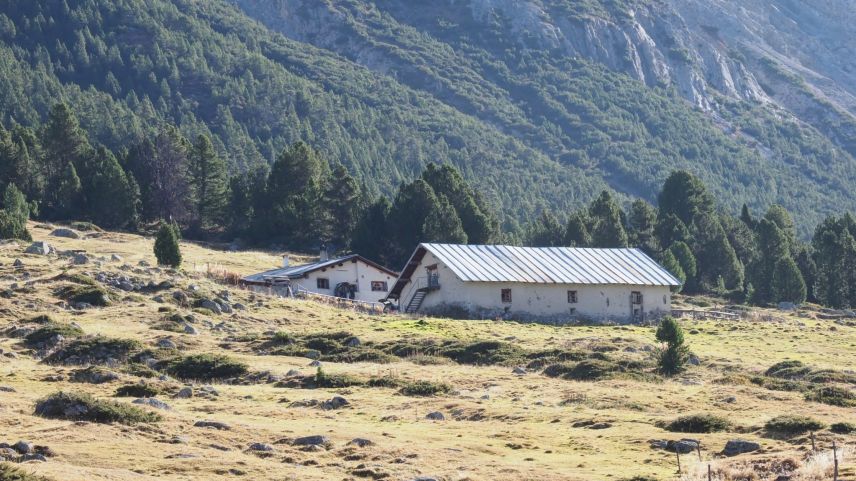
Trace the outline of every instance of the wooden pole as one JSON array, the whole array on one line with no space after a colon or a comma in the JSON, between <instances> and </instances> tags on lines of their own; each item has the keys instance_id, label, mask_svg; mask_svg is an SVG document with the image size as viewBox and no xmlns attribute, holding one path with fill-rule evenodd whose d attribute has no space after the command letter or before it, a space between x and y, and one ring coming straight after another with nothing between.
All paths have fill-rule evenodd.
<instances>
[{"instance_id":1,"label":"wooden pole","mask_svg":"<svg viewBox=\"0 0 856 481\"><path fill-rule=\"evenodd\" d=\"M810 433L810 437L812 446L812 450L815 454L817 452L815 439L815 435L813 431Z\"/></svg>"},{"instance_id":2,"label":"wooden pole","mask_svg":"<svg viewBox=\"0 0 856 481\"><path fill-rule=\"evenodd\" d=\"M708 466L708 481L712 481L712 468L710 464Z\"/></svg>"},{"instance_id":3,"label":"wooden pole","mask_svg":"<svg viewBox=\"0 0 856 481\"><path fill-rule=\"evenodd\" d=\"M697 451L699 462L703 461L702 460L702 457L700 447L700 440L697 444Z\"/></svg>"},{"instance_id":4,"label":"wooden pole","mask_svg":"<svg viewBox=\"0 0 856 481\"><path fill-rule=\"evenodd\" d=\"M679 448L678 449L676 445L676 452L678 469L677 472L680 475L682 472L680 459L680 455Z\"/></svg>"},{"instance_id":5,"label":"wooden pole","mask_svg":"<svg viewBox=\"0 0 856 481\"><path fill-rule=\"evenodd\" d=\"M835 441L833 439L832 447L833 451L834 463L834 474L833 481L837 481L840 479L838 478L839 462L837 456L837 449Z\"/></svg>"}]
</instances>

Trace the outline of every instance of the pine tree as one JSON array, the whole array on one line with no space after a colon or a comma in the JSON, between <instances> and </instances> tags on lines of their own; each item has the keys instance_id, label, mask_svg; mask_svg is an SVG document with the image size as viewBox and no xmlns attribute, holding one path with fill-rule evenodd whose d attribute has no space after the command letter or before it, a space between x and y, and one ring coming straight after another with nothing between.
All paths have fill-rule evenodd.
<instances>
[{"instance_id":1,"label":"pine tree","mask_svg":"<svg viewBox=\"0 0 856 481\"><path fill-rule=\"evenodd\" d=\"M161 221L161 225L157 234L154 246L154 253L157 259L158 265L174 267L179 267L182 261L179 243L179 237L176 232L176 228L171 224Z\"/></svg>"},{"instance_id":2,"label":"pine tree","mask_svg":"<svg viewBox=\"0 0 856 481\"><path fill-rule=\"evenodd\" d=\"M351 247L353 251L358 253L369 259L391 266L397 266L389 256L389 235L388 220L391 204L385 197L379 197L360 217L352 234Z\"/></svg>"},{"instance_id":3,"label":"pine tree","mask_svg":"<svg viewBox=\"0 0 856 481\"><path fill-rule=\"evenodd\" d=\"M25 196L13 183L8 183L4 191L2 209L0 212L0 238L5 239L17 239L29 241L32 239L26 225L30 212Z\"/></svg>"},{"instance_id":4,"label":"pine tree","mask_svg":"<svg viewBox=\"0 0 856 481\"><path fill-rule=\"evenodd\" d=\"M806 284L795 261L789 256L778 259L774 269L771 290L771 297L773 302L791 302L795 304L800 304L806 300L807 294Z\"/></svg>"},{"instance_id":5,"label":"pine tree","mask_svg":"<svg viewBox=\"0 0 856 481\"><path fill-rule=\"evenodd\" d=\"M110 228L120 228L135 225L137 216L137 202L136 193L126 174L113 154L107 148L102 147L97 150L92 159L92 177L86 180L84 187L84 195L86 202L86 211L93 221L100 226Z\"/></svg>"},{"instance_id":6,"label":"pine tree","mask_svg":"<svg viewBox=\"0 0 856 481\"><path fill-rule=\"evenodd\" d=\"M679 264L686 277L687 280L694 279L697 274L697 261L689 246L684 242L678 241L672 244L668 250L672 253Z\"/></svg>"},{"instance_id":7,"label":"pine tree","mask_svg":"<svg viewBox=\"0 0 856 481\"><path fill-rule=\"evenodd\" d=\"M747 205L748 204L743 203L741 210L740 219L749 229L755 230L756 223L751 214Z\"/></svg>"},{"instance_id":8,"label":"pine tree","mask_svg":"<svg viewBox=\"0 0 856 481\"><path fill-rule=\"evenodd\" d=\"M82 205L82 186L75 167L74 163L67 163L56 187L54 206L54 215L62 219L73 219L79 216Z\"/></svg>"},{"instance_id":9,"label":"pine tree","mask_svg":"<svg viewBox=\"0 0 856 481\"><path fill-rule=\"evenodd\" d=\"M388 216L388 221L390 240L390 259L393 265L398 265L406 261L410 254L422 240L425 222L431 213L439 207L439 202L431 186L420 178L409 184L405 184L401 186L394 200Z\"/></svg>"},{"instance_id":10,"label":"pine tree","mask_svg":"<svg viewBox=\"0 0 856 481\"><path fill-rule=\"evenodd\" d=\"M658 353L658 361L660 372L667 376L672 376L683 372L689 359L689 349L685 344L683 331L680 325L674 318L667 316L662 321L656 332L656 340L665 344L665 348L661 348Z\"/></svg>"},{"instance_id":11,"label":"pine tree","mask_svg":"<svg viewBox=\"0 0 856 481\"><path fill-rule=\"evenodd\" d=\"M777 264L781 259L791 258L789 243L787 238L775 222L762 218L757 225L757 233L760 256L756 262L750 268L750 277L755 290L753 302L760 304L775 302L773 291L774 273Z\"/></svg>"},{"instance_id":12,"label":"pine tree","mask_svg":"<svg viewBox=\"0 0 856 481\"><path fill-rule=\"evenodd\" d=\"M690 237L689 231L687 227L675 214L671 213L664 215L660 212L655 229L655 234L657 237L660 245L665 246L671 245L677 242L685 242L689 241Z\"/></svg>"},{"instance_id":13,"label":"pine tree","mask_svg":"<svg viewBox=\"0 0 856 481\"><path fill-rule=\"evenodd\" d=\"M630 245L640 248L649 255L653 255L660 250L659 243L654 232L657 219L657 211L650 204L640 199L638 199L632 203L628 217L628 236Z\"/></svg>"},{"instance_id":14,"label":"pine tree","mask_svg":"<svg viewBox=\"0 0 856 481\"><path fill-rule=\"evenodd\" d=\"M677 259L674 255L671 250L665 250L662 256L661 262L662 266L680 281L681 285L673 289L673 292L680 292L682 289L686 281L686 275Z\"/></svg>"},{"instance_id":15,"label":"pine tree","mask_svg":"<svg viewBox=\"0 0 856 481\"><path fill-rule=\"evenodd\" d=\"M356 181L350 174L343 164L337 162L326 182L326 188L324 194L324 202L330 225L330 242L334 245L340 247L348 246L360 212L362 208L360 188Z\"/></svg>"},{"instance_id":16,"label":"pine tree","mask_svg":"<svg viewBox=\"0 0 856 481\"><path fill-rule=\"evenodd\" d=\"M795 252L797 246L795 225L789 212L783 207L777 204L772 204L764 216L764 219L774 223L783 234L787 242L788 250L792 256Z\"/></svg>"},{"instance_id":17,"label":"pine tree","mask_svg":"<svg viewBox=\"0 0 856 481\"><path fill-rule=\"evenodd\" d=\"M426 218L422 229L424 242L463 244L467 244L467 235L463 227L462 222L455 209L445 196L446 195L439 194L437 207L431 211Z\"/></svg>"},{"instance_id":18,"label":"pine tree","mask_svg":"<svg viewBox=\"0 0 856 481\"><path fill-rule=\"evenodd\" d=\"M64 103L59 103L52 108L49 114L47 122L41 132L41 142L44 170L47 184L48 204L51 209L56 209L60 217L68 215L69 205L57 205L63 202L67 202L69 198L61 199L61 195L71 193L67 189L74 186L69 186L69 165L73 163L79 163L81 159L90 149L86 135L80 127L74 112Z\"/></svg>"},{"instance_id":19,"label":"pine tree","mask_svg":"<svg viewBox=\"0 0 856 481\"><path fill-rule=\"evenodd\" d=\"M709 212L702 212L697 215L693 225L695 244L694 251L697 262L698 278L699 284L702 288L709 289L717 285L720 275L727 290L743 289L744 274L744 267L740 262L723 229L716 215Z\"/></svg>"},{"instance_id":20,"label":"pine tree","mask_svg":"<svg viewBox=\"0 0 856 481\"><path fill-rule=\"evenodd\" d=\"M229 182L225 160L218 156L209 137L205 135L199 135L189 154L189 172L194 191L194 196L196 203L196 222L198 227L203 230L225 225L226 210L229 199L228 192Z\"/></svg>"},{"instance_id":21,"label":"pine tree","mask_svg":"<svg viewBox=\"0 0 856 481\"><path fill-rule=\"evenodd\" d=\"M432 188L436 194L445 196L453 207L461 221L469 242L476 244L487 244L498 235L499 223L493 214L486 206L476 191L471 188L457 169L449 164L445 164L441 166L431 163L426 167L421 176Z\"/></svg>"},{"instance_id":22,"label":"pine tree","mask_svg":"<svg viewBox=\"0 0 856 481\"><path fill-rule=\"evenodd\" d=\"M583 211L572 214L568 221L565 231L564 241L564 245L574 247L588 247L592 244L592 239L588 229L588 219Z\"/></svg>"},{"instance_id":23,"label":"pine tree","mask_svg":"<svg viewBox=\"0 0 856 481\"><path fill-rule=\"evenodd\" d=\"M610 248L626 247L628 243L627 235L622 220L622 214L618 205L612 198L608 191L602 191L598 198L594 200L589 209L589 215L593 222L593 226L591 234L593 247Z\"/></svg>"},{"instance_id":24,"label":"pine tree","mask_svg":"<svg viewBox=\"0 0 856 481\"><path fill-rule=\"evenodd\" d=\"M665 182L658 197L659 211L661 218L673 213L686 226L690 226L694 221L696 216L702 213L711 213L714 209L713 199L700 179L687 171L679 170L671 173Z\"/></svg>"},{"instance_id":25,"label":"pine tree","mask_svg":"<svg viewBox=\"0 0 856 481\"><path fill-rule=\"evenodd\" d=\"M554 247L564 245L565 235L565 230L555 215L545 209L536 220L530 223L527 227L525 237L525 242L527 246L536 247Z\"/></svg>"}]
</instances>

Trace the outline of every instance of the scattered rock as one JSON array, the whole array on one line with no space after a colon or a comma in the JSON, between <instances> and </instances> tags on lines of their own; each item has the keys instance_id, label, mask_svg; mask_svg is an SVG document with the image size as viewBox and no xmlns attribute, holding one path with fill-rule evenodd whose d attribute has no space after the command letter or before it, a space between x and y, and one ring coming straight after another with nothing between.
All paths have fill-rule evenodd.
<instances>
[{"instance_id":1,"label":"scattered rock","mask_svg":"<svg viewBox=\"0 0 856 481\"><path fill-rule=\"evenodd\" d=\"M445 416L440 412L431 412L425 416L426 419L440 421L445 420Z\"/></svg>"},{"instance_id":2,"label":"scattered rock","mask_svg":"<svg viewBox=\"0 0 856 481\"><path fill-rule=\"evenodd\" d=\"M13 262L13 266L17 268L22 267L25 265L21 259L17 259Z\"/></svg>"},{"instance_id":3,"label":"scattered rock","mask_svg":"<svg viewBox=\"0 0 856 481\"><path fill-rule=\"evenodd\" d=\"M515 367L512 372L513 374L518 375L523 375L527 374L527 372L525 368L519 367Z\"/></svg>"},{"instance_id":4,"label":"scattered rock","mask_svg":"<svg viewBox=\"0 0 856 481\"><path fill-rule=\"evenodd\" d=\"M318 360L313 360L313 361L309 363L309 367L319 367L323 364Z\"/></svg>"},{"instance_id":5,"label":"scattered rock","mask_svg":"<svg viewBox=\"0 0 856 481\"><path fill-rule=\"evenodd\" d=\"M202 299L196 303L197 307L209 310L216 314L221 314L222 310L219 304L209 299Z\"/></svg>"},{"instance_id":6,"label":"scattered rock","mask_svg":"<svg viewBox=\"0 0 856 481\"><path fill-rule=\"evenodd\" d=\"M300 372L298 370L292 369L286 373L286 377L291 377L300 376Z\"/></svg>"},{"instance_id":7,"label":"scattered rock","mask_svg":"<svg viewBox=\"0 0 856 481\"><path fill-rule=\"evenodd\" d=\"M46 242L42 241L36 241L31 244L24 252L28 254L47 255L55 253L55 249L51 245Z\"/></svg>"},{"instance_id":8,"label":"scattered rock","mask_svg":"<svg viewBox=\"0 0 856 481\"><path fill-rule=\"evenodd\" d=\"M6 386L0 386L0 392L15 393L16 391L14 388Z\"/></svg>"},{"instance_id":9,"label":"scattered rock","mask_svg":"<svg viewBox=\"0 0 856 481\"><path fill-rule=\"evenodd\" d=\"M156 343L156 347L163 349L175 349L177 348L177 344L173 341L172 340L167 338L162 338L164 339L159 339Z\"/></svg>"},{"instance_id":10,"label":"scattered rock","mask_svg":"<svg viewBox=\"0 0 856 481\"><path fill-rule=\"evenodd\" d=\"M50 235L56 237L66 238L73 239L79 239L80 235L75 231L71 229L67 228L57 228L52 231Z\"/></svg>"},{"instance_id":11,"label":"scattered rock","mask_svg":"<svg viewBox=\"0 0 856 481\"><path fill-rule=\"evenodd\" d=\"M301 437L292 441L293 446L321 446L329 444L330 440L326 436L320 435L315 435L311 436Z\"/></svg>"},{"instance_id":12,"label":"scattered rock","mask_svg":"<svg viewBox=\"0 0 856 481\"><path fill-rule=\"evenodd\" d=\"M329 400L325 401L320 404L321 409L328 410L334 410L342 408L350 404L346 399L340 396L335 396Z\"/></svg>"},{"instance_id":13,"label":"scattered rock","mask_svg":"<svg viewBox=\"0 0 856 481\"><path fill-rule=\"evenodd\" d=\"M758 443L741 439L735 439L727 441L722 453L727 456L733 456L758 450L762 446Z\"/></svg>"},{"instance_id":14,"label":"scattered rock","mask_svg":"<svg viewBox=\"0 0 856 481\"><path fill-rule=\"evenodd\" d=\"M167 455L164 459L188 459L195 458L198 456L194 454L184 453L180 453L176 454Z\"/></svg>"},{"instance_id":15,"label":"scattered rock","mask_svg":"<svg viewBox=\"0 0 856 481\"><path fill-rule=\"evenodd\" d=\"M72 259L72 263L75 265L81 265L88 264L90 261L89 257L84 253L77 253L73 255Z\"/></svg>"},{"instance_id":16,"label":"scattered rock","mask_svg":"<svg viewBox=\"0 0 856 481\"><path fill-rule=\"evenodd\" d=\"M185 399L192 398L194 393L192 388L190 387L184 387L173 396L173 398L178 399Z\"/></svg>"},{"instance_id":17,"label":"scattered rock","mask_svg":"<svg viewBox=\"0 0 856 481\"><path fill-rule=\"evenodd\" d=\"M178 290L173 292L172 297L177 301L181 303L186 303L188 299L188 298L187 294L182 291Z\"/></svg>"},{"instance_id":18,"label":"scattered rock","mask_svg":"<svg viewBox=\"0 0 856 481\"><path fill-rule=\"evenodd\" d=\"M120 255L116 254L112 254L111 257L111 261L117 262L121 262L123 259Z\"/></svg>"},{"instance_id":19,"label":"scattered rock","mask_svg":"<svg viewBox=\"0 0 856 481\"><path fill-rule=\"evenodd\" d=\"M197 335L199 334L197 329L193 326L190 324L186 323L183 325L183 329L186 334L193 335Z\"/></svg>"},{"instance_id":20,"label":"scattered rock","mask_svg":"<svg viewBox=\"0 0 856 481\"><path fill-rule=\"evenodd\" d=\"M166 410L171 410L171 407L166 403L162 401L158 400L154 398L139 398L132 401L133 404L146 405L157 409Z\"/></svg>"},{"instance_id":21,"label":"scattered rock","mask_svg":"<svg viewBox=\"0 0 856 481\"><path fill-rule=\"evenodd\" d=\"M345 344L348 347L357 347L361 345L361 343L360 339L355 336L353 336L346 339Z\"/></svg>"},{"instance_id":22,"label":"scattered rock","mask_svg":"<svg viewBox=\"0 0 856 481\"><path fill-rule=\"evenodd\" d=\"M150 267L151 265L150 263L144 260L142 260L138 262L138 266L141 267Z\"/></svg>"},{"instance_id":23,"label":"scattered rock","mask_svg":"<svg viewBox=\"0 0 856 481\"><path fill-rule=\"evenodd\" d=\"M10 447L20 454L28 454L34 452L34 448L33 443L26 441L19 441Z\"/></svg>"},{"instance_id":24,"label":"scattered rock","mask_svg":"<svg viewBox=\"0 0 856 481\"><path fill-rule=\"evenodd\" d=\"M91 366L87 368L74 371L71 376L71 380L75 382L95 384L102 384L118 380L120 376L118 373L99 367Z\"/></svg>"},{"instance_id":25,"label":"scattered rock","mask_svg":"<svg viewBox=\"0 0 856 481\"><path fill-rule=\"evenodd\" d=\"M244 311L247 309L245 305L241 303L236 303L232 306L235 310Z\"/></svg>"},{"instance_id":26,"label":"scattered rock","mask_svg":"<svg viewBox=\"0 0 856 481\"><path fill-rule=\"evenodd\" d=\"M737 400L738 399L734 396L728 396L723 399L722 402L727 403L735 403Z\"/></svg>"},{"instance_id":27,"label":"scattered rock","mask_svg":"<svg viewBox=\"0 0 856 481\"><path fill-rule=\"evenodd\" d=\"M195 427L208 428L213 428L219 430L231 430L231 426L227 424L222 422L214 421L202 420L204 421L197 421L194 425Z\"/></svg>"},{"instance_id":28,"label":"scattered rock","mask_svg":"<svg viewBox=\"0 0 856 481\"><path fill-rule=\"evenodd\" d=\"M348 443L348 445L353 445L359 447L365 447L375 445L373 444L375 443L370 440L363 438L355 438Z\"/></svg>"},{"instance_id":29,"label":"scattered rock","mask_svg":"<svg viewBox=\"0 0 856 481\"><path fill-rule=\"evenodd\" d=\"M264 443L252 443L248 448L248 450L252 451L267 452L271 452L275 449L271 445Z\"/></svg>"},{"instance_id":30,"label":"scattered rock","mask_svg":"<svg viewBox=\"0 0 856 481\"><path fill-rule=\"evenodd\" d=\"M687 361L690 365L698 366L700 365L700 361L698 357L694 354L690 354Z\"/></svg>"},{"instance_id":31,"label":"scattered rock","mask_svg":"<svg viewBox=\"0 0 856 481\"><path fill-rule=\"evenodd\" d=\"M665 449L671 452L676 452L682 454L690 453L695 451L697 449L698 443L694 441L690 440L680 440L676 441L672 440L666 441Z\"/></svg>"}]
</instances>

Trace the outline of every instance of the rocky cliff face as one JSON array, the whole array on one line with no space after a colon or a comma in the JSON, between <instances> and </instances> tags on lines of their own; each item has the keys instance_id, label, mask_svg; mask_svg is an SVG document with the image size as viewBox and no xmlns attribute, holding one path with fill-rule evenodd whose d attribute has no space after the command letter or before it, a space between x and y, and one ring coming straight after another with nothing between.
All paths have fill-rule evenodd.
<instances>
[{"instance_id":1,"label":"rocky cliff face","mask_svg":"<svg viewBox=\"0 0 856 481\"><path fill-rule=\"evenodd\" d=\"M408 70L407 61L388 49L389 32L372 31L373 17L392 16L401 28L442 42L463 32L449 33L449 29L464 29L468 40L475 38L472 29L490 29L500 25L507 39L522 48L548 50L555 57L586 58L633 77L649 86L673 86L692 104L706 111L716 112L722 97L777 105L800 119L819 128L835 140L847 134L832 131L832 125L850 122L856 110L856 56L856 3L851 0L821 0L807 3L797 0L686 0L618 2L605 3L590 13L576 11L570 15L564 0L445 0L418 2L399 0L379 0L372 5L354 0L233 0L246 12L289 37L334 50L372 69L384 72ZM441 85L428 83L416 87L443 90Z\"/></svg>"}]
</instances>

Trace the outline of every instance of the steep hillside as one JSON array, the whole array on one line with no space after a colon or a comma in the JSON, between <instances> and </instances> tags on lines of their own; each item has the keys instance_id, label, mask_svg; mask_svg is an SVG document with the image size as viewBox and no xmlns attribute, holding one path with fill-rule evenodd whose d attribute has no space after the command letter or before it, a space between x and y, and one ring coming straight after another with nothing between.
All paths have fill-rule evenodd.
<instances>
[{"instance_id":1,"label":"steep hillside","mask_svg":"<svg viewBox=\"0 0 856 481\"><path fill-rule=\"evenodd\" d=\"M815 216L805 206L827 210L821 197L835 196L852 205L846 186L852 181L853 153L848 116L808 88L796 66L784 63L792 46L799 46L801 55L810 51L797 32L785 30L768 41L780 49L778 55L752 55L748 48L759 45L751 37L777 31L775 18L754 18L775 7L758 2L743 10L728 2L562 1L452 1L416 3L390 0L370 3L354 0L328 2L235 0L246 12L287 36L331 50L493 124L567 165L578 165L600 174L617 190L651 199L652 187L668 168L683 167L696 171L733 207L746 200L751 206L782 201L803 218ZM835 9L816 7L815 17L830 18ZM678 95L706 114L699 115L677 100ZM713 25L722 16L732 29ZM603 69L627 76L612 76Z\"/></svg>"},{"instance_id":2,"label":"steep hillside","mask_svg":"<svg viewBox=\"0 0 856 481\"><path fill-rule=\"evenodd\" d=\"M809 308L799 312L747 311L740 321L681 321L697 364L677 378L662 378L654 369L655 329L649 326L553 326L492 321L376 316L307 301L266 297L222 284L205 275L209 267L245 274L273 266L278 257L260 252L227 252L183 242L184 270L153 267L152 238L109 232L83 232L78 239L51 236L54 226L29 224L35 238L55 245L55 254L25 254L26 245L7 241L0 247L0 441L16 448L0 447L0 480L14 467L58 481L365 479L458 481L675 479L676 446L682 450L683 481L706 481L708 463L717 479L774 481L784 474L794 481L831 480L830 445L837 441L843 479L853 479L852 442L852 399L842 396L856 385L852 348L856 335L852 320L822 320ZM830 428L814 426L819 458L811 462L811 439L801 428L781 432L764 425L779 415L807 415ZM102 294L100 305L76 302L73 297L92 290ZM671 423L686 415L701 415L701 424ZM202 303L229 307L229 313L201 308ZM700 440L700 449L677 442L685 437Z\"/></svg>"}]
</instances>

